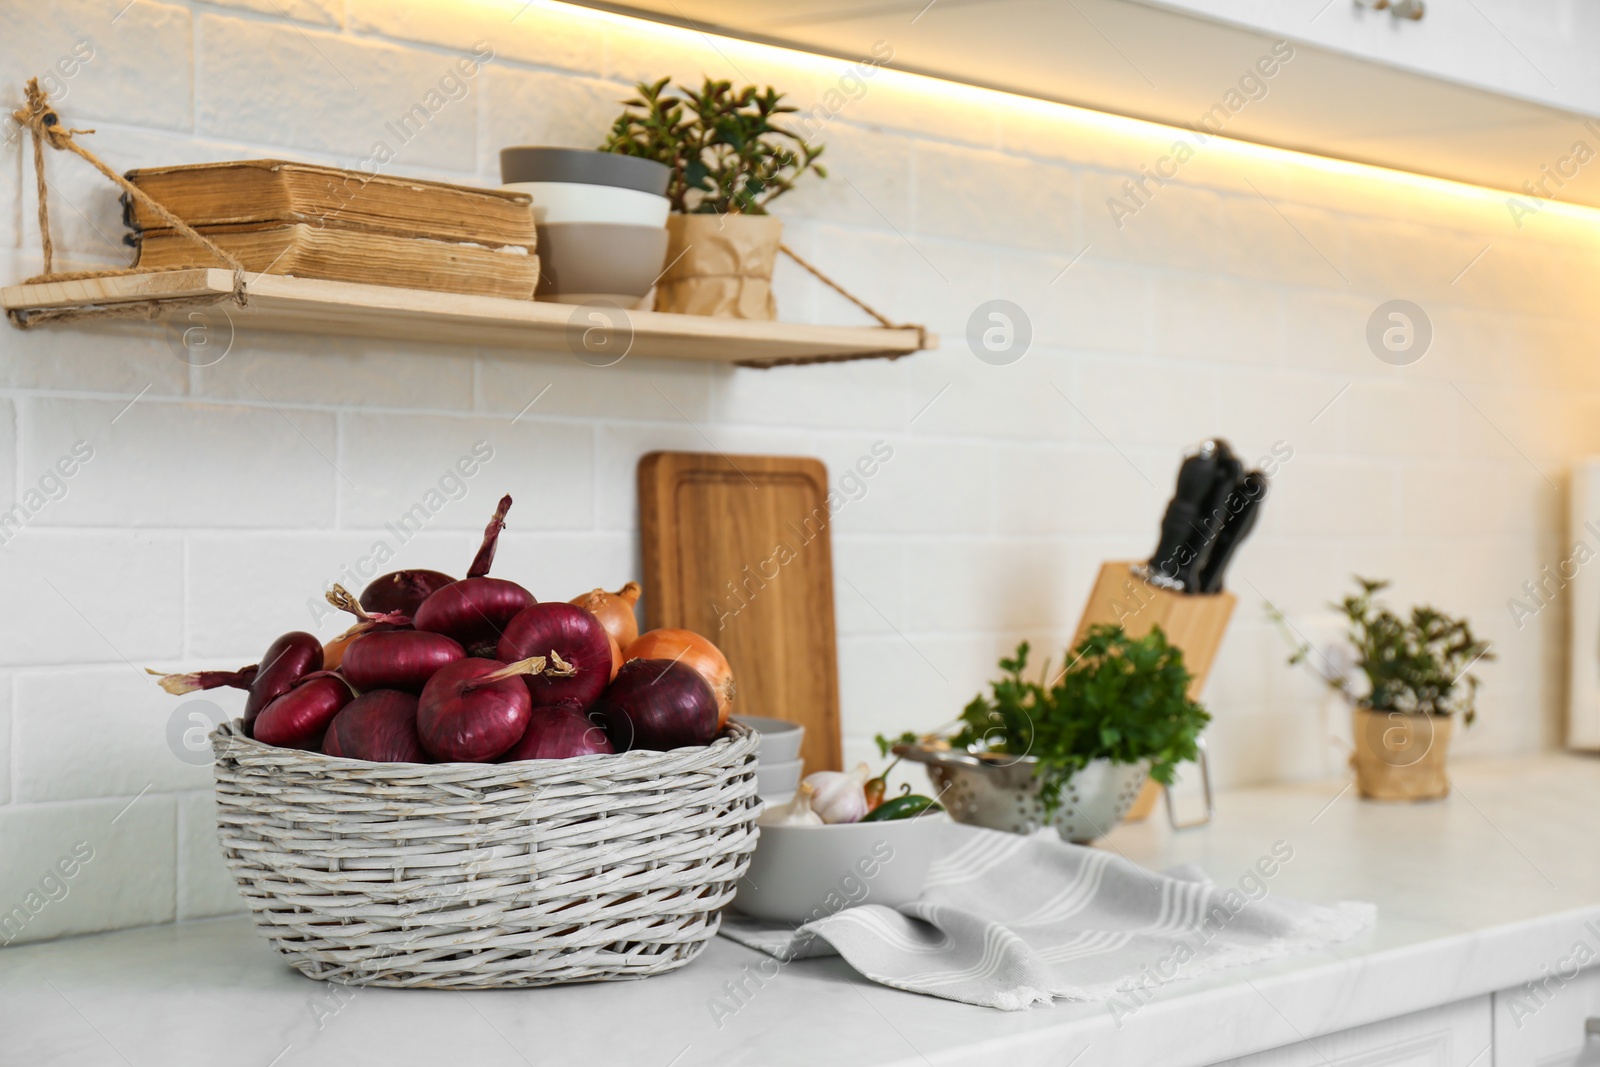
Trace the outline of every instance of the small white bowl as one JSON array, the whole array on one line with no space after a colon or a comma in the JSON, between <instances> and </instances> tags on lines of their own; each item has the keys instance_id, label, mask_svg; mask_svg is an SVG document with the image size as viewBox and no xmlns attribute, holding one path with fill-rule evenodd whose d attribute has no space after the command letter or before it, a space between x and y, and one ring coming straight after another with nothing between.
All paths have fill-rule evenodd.
<instances>
[{"instance_id":1,"label":"small white bowl","mask_svg":"<svg viewBox=\"0 0 1600 1067\"><path fill-rule=\"evenodd\" d=\"M671 207L668 198L636 189L586 183L534 181L505 184L504 189L531 194L536 223L541 226L551 223L604 223L664 227Z\"/></svg>"},{"instance_id":2,"label":"small white bowl","mask_svg":"<svg viewBox=\"0 0 1600 1067\"><path fill-rule=\"evenodd\" d=\"M756 769L757 791L759 796L766 798L784 794L792 795L796 791L801 778L804 760L798 759L774 763L759 758Z\"/></svg>"},{"instance_id":3,"label":"small white bowl","mask_svg":"<svg viewBox=\"0 0 1600 1067\"><path fill-rule=\"evenodd\" d=\"M908 903L920 897L929 867L936 854L941 833L950 820L942 813L931 813L904 820L831 825L764 825L746 876L739 881L734 906L744 913L759 918L792 923L808 922L861 904L880 904L892 907Z\"/></svg>"},{"instance_id":4,"label":"small white bowl","mask_svg":"<svg viewBox=\"0 0 1600 1067\"><path fill-rule=\"evenodd\" d=\"M781 763L798 759L804 736L804 727L800 724L773 718L739 715L732 717L759 732L759 757L761 762Z\"/></svg>"}]
</instances>

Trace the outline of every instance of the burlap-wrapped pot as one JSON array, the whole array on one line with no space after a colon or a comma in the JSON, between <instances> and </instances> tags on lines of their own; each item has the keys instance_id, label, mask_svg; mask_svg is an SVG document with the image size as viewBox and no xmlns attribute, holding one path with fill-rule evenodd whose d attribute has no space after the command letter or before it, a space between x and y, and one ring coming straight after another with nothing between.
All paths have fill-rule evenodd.
<instances>
[{"instance_id":1,"label":"burlap-wrapped pot","mask_svg":"<svg viewBox=\"0 0 1600 1067\"><path fill-rule=\"evenodd\" d=\"M1447 754L1453 727L1453 717L1376 711L1362 706L1352 708L1354 749L1351 759L1361 797L1383 800L1416 800L1439 799L1448 795L1451 787L1446 771Z\"/></svg>"},{"instance_id":2,"label":"burlap-wrapped pot","mask_svg":"<svg viewBox=\"0 0 1600 1067\"><path fill-rule=\"evenodd\" d=\"M776 306L770 285L782 233L782 220L771 216L695 214L668 217L667 268L657 283L655 311L744 319L776 319Z\"/></svg>"}]
</instances>

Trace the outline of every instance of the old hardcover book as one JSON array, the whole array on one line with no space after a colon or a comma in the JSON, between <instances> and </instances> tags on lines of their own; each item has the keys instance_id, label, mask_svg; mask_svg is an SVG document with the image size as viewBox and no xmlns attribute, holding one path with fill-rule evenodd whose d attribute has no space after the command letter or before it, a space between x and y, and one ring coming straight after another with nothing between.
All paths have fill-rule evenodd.
<instances>
[{"instance_id":1,"label":"old hardcover book","mask_svg":"<svg viewBox=\"0 0 1600 1067\"><path fill-rule=\"evenodd\" d=\"M533 300L539 273L539 258L521 246L494 247L357 230L319 227L303 223L214 226L203 229L204 235L241 261L248 272ZM204 248L172 230L150 231L141 235L137 268L154 270L223 265Z\"/></svg>"},{"instance_id":2,"label":"old hardcover book","mask_svg":"<svg viewBox=\"0 0 1600 1067\"><path fill-rule=\"evenodd\" d=\"M251 160L130 170L125 177L179 218L195 228L262 223L305 223L330 228L371 229L450 241L470 241L482 244L536 246L536 231L530 198L527 194L276 160ZM124 196L125 220L136 233L165 228L167 224L136 199Z\"/></svg>"}]
</instances>

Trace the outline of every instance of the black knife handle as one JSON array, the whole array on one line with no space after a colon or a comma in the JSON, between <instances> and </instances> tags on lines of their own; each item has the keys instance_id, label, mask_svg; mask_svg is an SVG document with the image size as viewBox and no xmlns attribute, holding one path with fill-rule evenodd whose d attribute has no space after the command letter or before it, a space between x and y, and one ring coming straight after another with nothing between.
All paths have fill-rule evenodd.
<instances>
[{"instance_id":1,"label":"black knife handle","mask_svg":"<svg viewBox=\"0 0 1600 1067\"><path fill-rule=\"evenodd\" d=\"M1217 479L1219 463L1224 453L1210 441L1199 450L1184 459L1179 469L1175 493L1163 516L1158 547L1148 562L1149 577L1155 584L1174 589L1186 589L1193 568L1198 562L1191 544L1197 521Z\"/></svg>"},{"instance_id":2,"label":"black knife handle","mask_svg":"<svg viewBox=\"0 0 1600 1067\"><path fill-rule=\"evenodd\" d=\"M1250 533L1257 521L1261 505L1268 493L1269 483L1265 474L1259 470L1251 470L1242 476L1226 503L1227 514L1199 574L1200 592L1210 594L1222 592L1224 574L1240 545Z\"/></svg>"},{"instance_id":3,"label":"black knife handle","mask_svg":"<svg viewBox=\"0 0 1600 1067\"><path fill-rule=\"evenodd\" d=\"M1196 521L1192 526L1188 546L1193 562L1185 578L1185 590L1192 593L1201 591L1200 574L1228 514L1228 502L1244 474L1244 466L1232 452L1225 441L1213 439L1218 455L1216 474Z\"/></svg>"}]
</instances>

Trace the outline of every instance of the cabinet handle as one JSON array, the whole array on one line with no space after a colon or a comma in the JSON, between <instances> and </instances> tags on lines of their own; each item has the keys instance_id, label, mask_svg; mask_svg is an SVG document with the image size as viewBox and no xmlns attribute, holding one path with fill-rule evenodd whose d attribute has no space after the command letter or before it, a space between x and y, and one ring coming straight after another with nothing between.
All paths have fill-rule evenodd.
<instances>
[{"instance_id":1,"label":"cabinet handle","mask_svg":"<svg viewBox=\"0 0 1600 1067\"><path fill-rule=\"evenodd\" d=\"M1600 1017L1588 1017L1585 1021L1584 1029L1586 1040L1600 1037Z\"/></svg>"},{"instance_id":2,"label":"cabinet handle","mask_svg":"<svg viewBox=\"0 0 1600 1067\"><path fill-rule=\"evenodd\" d=\"M1425 13L1425 0L1355 0L1356 5L1373 10L1389 10L1393 17L1417 21L1422 19Z\"/></svg>"}]
</instances>

